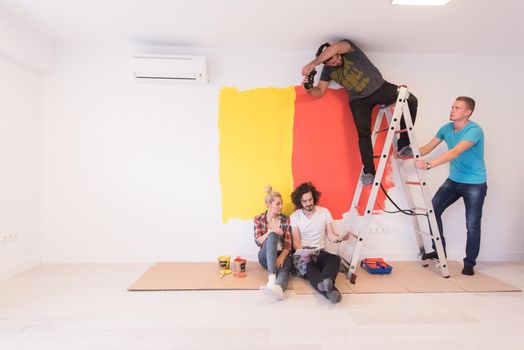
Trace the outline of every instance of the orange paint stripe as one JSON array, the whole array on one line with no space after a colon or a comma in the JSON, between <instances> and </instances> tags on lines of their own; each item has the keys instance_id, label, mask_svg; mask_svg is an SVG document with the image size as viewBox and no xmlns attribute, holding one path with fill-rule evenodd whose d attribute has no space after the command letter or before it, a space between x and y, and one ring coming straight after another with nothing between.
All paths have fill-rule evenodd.
<instances>
[{"instance_id":1,"label":"orange paint stripe","mask_svg":"<svg viewBox=\"0 0 524 350\"><path fill-rule=\"evenodd\" d=\"M311 181L322 194L319 205L326 207L330 210L334 218L338 219L349 209L361 170L361 160L358 145L358 136L348 104L347 93L342 89L328 89L325 95L319 99L309 96L300 85L296 87L295 116L293 131L293 144L292 167L294 186L306 181ZM385 171L383 184L386 190L394 186L391 180L391 167L388 163ZM367 186L363 191L363 195L357 209L362 216L371 186ZM375 209L380 209L379 205L384 207L385 197L383 193L379 192ZM376 149L381 151L386 133L377 140Z\"/></svg>"}]
</instances>

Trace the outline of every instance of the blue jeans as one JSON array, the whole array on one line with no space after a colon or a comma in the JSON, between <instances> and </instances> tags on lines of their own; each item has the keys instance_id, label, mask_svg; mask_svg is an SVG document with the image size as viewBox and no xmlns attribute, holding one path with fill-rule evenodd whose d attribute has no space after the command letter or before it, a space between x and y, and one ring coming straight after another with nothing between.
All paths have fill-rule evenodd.
<instances>
[{"instance_id":1,"label":"blue jeans","mask_svg":"<svg viewBox=\"0 0 524 350\"><path fill-rule=\"evenodd\" d=\"M279 238L277 234L273 232L269 233L262 246L258 254L258 259L260 264L266 269L267 269L269 274L276 274L276 283L283 289L281 290L286 290L288 284L288 280L289 272L292 266L292 258L288 255L285 259L282 267L277 270L276 266L276 262L277 258L280 253L277 249L279 245L277 245Z\"/></svg>"},{"instance_id":2,"label":"blue jeans","mask_svg":"<svg viewBox=\"0 0 524 350\"><path fill-rule=\"evenodd\" d=\"M463 263L472 267L476 265L476 259L479 253L480 247L482 210L487 191L487 184L468 184L458 183L451 180L447 179L434 196L432 200L440 236L445 250L446 246L441 216L448 207L462 197L464 201L466 214L467 239L466 246L466 256ZM432 247L435 249L434 242Z\"/></svg>"}]
</instances>

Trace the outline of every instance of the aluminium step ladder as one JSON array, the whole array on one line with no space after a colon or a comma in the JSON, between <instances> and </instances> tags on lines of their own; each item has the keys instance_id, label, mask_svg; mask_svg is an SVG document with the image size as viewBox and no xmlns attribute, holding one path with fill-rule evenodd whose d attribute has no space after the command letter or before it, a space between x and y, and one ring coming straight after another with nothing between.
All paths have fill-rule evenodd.
<instances>
[{"instance_id":1,"label":"aluminium step ladder","mask_svg":"<svg viewBox=\"0 0 524 350\"><path fill-rule=\"evenodd\" d=\"M415 160L420 158L419 148L414 134L412 121L407 101L409 94L407 87L401 85L394 108L391 114L391 106L381 106L376 119L372 133L372 145L375 146L378 134L387 131L387 135L380 156L373 156L380 159L372 186L358 231L354 233L348 230L358 215L357 207L361 198L363 186L361 182L358 182L342 236L349 231L352 236L357 237L350 263L342 259L343 264L348 268L347 276L351 283L355 283L357 277L355 273L364 242L367 235L371 218L374 213L374 208L381 183L390 154L390 149L393 145L395 152L399 133L407 131ZM410 220L414 230L419 250L419 259L425 252L423 236L433 239L438 257L435 261L440 269L444 278L449 278L449 273L445 253L440 237L436 219L433 208L424 170L420 170L413 166L416 170L418 181L407 181L403 161L394 156L399 174L402 181L402 189L411 213ZM407 186L415 186L421 189L424 207L415 207L411 191ZM421 230L417 216L426 216L429 229L429 233ZM402 114L406 125L406 130L399 130ZM384 116L386 116L388 128L380 129ZM428 262L424 261L422 266L428 266Z\"/></svg>"}]
</instances>

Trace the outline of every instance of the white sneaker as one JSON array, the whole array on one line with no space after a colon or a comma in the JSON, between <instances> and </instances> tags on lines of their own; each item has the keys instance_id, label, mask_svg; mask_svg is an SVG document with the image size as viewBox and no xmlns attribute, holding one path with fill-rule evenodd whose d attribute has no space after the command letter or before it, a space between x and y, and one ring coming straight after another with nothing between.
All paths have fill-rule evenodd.
<instances>
[{"instance_id":1,"label":"white sneaker","mask_svg":"<svg viewBox=\"0 0 524 350\"><path fill-rule=\"evenodd\" d=\"M269 297L273 296L272 288L267 286L261 286L260 289L264 295L268 296Z\"/></svg>"},{"instance_id":2,"label":"white sneaker","mask_svg":"<svg viewBox=\"0 0 524 350\"><path fill-rule=\"evenodd\" d=\"M281 300L284 298L284 294L282 289L280 285L274 285L272 289L271 290L273 295L277 300Z\"/></svg>"},{"instance_id":3,"label":"white sneaker","mask_svg":"<svg viewBox=\"0 0 524 350\"><path fill-rule=\"evenodd\" d=\"M282 289L281 286L277 285L272 285L274 286L264 286L260 287L260 289L264 295L268 296L269 297L274 298L277 300L281 300L284 298L284 294Z\"/></svg>"}]
</instances>

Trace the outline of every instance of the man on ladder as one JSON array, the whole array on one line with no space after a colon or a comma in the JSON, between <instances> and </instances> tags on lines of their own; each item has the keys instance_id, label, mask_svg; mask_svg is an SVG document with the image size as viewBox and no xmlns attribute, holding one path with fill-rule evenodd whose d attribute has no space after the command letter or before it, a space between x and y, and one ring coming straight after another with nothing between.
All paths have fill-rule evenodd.
<instances>
[{"instance_id":1,"label":"man on ladder","mask_svg":"<svg viewBox=\"0 0 524 350\"><path fill-rule=\"evenodd\" d=\"M481 222L483 204L487 192L486 171L484 160L484 135L481 127L474 122L469 120L475 107L475 101L469 97L457 97L452 106L449 118L451 122L443 126L432 140L420 148L420 155L425 156L433 150L444 140L448 146L449 150L431 161L420 159L414 161L414 165L421 170L429 170L450 161L450 175L434 196L432 200L433 205L442 243L445 250L445 241L441 216L445 209L462 197L465 203L467 234L466 253L462 274L472 276L480 248ZM436 251L422 255L422 259L439 259Z\"/></svg>"},{"instance_id":2,"label":"man on ladder","mask_svg":"<svg viewBox=\"0 0 524 350\"><path fill-rule=\"evenodd\" d=\"M368 232L369 224L386 164L388 160L390 148L394 145L393 140L398 140L395 148L398 157L420 159L420 155L414 138L413 129L418 103L416 97L408 92L406 87L400 87L385 81L379 71L356 45L348 40L342 40L332 45L328 43L321 45L316 54L316 58L303 67L304 86L310 95L316 97L323 96L331 79L345 87L349 95L349 102L359 137L359 147L363 165L359 184L356 189L347 222L351 224L356 215L356 207L362 193L362 186L372 185L363 217L358 231L353 234L357 239L348 268L348 276L351 282L355 284L356 276L355 271L364 240ZM418 181L407 181L403 180L404 184L415 184L421 188L424 200L424 206L421 213L416 213L413 204L410 210L401 211L413 217L420 215L426 216L430 227L429 233L421 230L416 220L412 220L421 255L426 253L421 235L428 235L436 242L436 251L443 277L449 277L444 251L440 238L434 213L428 191L424 173L417 170ZM373 149L376 134L383 131L388 131L382 153L376 157L381 158L375 170ZM395 102L393 115L388 107L382 108L379 112L372 137L371 128L371 116L373 108L378 105L387 106ZM315 67L323 62L324 65L318 86L314 86ZM382 118L385 113L388 117L388 129L379 130ZM412 141L414 150L409 146Z\"/></svg>"},{"instance_id":3,"label":"man on ladder","mask_svg":"<svg viewBox=\"0 0 524 350\"><path fill-rule=\"evenodd\" d=\"M320 97L324 95L330 80L334 80L346 89L349 95L349 102L355 124L357 128L359 139L359 148L364 168L360 178L362 185L368 185L372 183L376 172L373 157L373 148L371 140L371 117L373 108L377 105L389 105L396 100L399 87L384 80L379 70L375 67L362 50L349 40L345 39L332 45L328 43L321 45L316 54L316 58L303 67L304 85L307 91L311 96ZM408 157L412 156L408 134L404 131L399 138L397 148L401 157ZM413 124L416 116L418 101L414 95L409 94L408 102ZM313 87L313 78L316 73L315 67L322 63L324 64L318 86ZM401 120L401 128L405 129L404 120Z\"/></svg>"}]
</instances>

